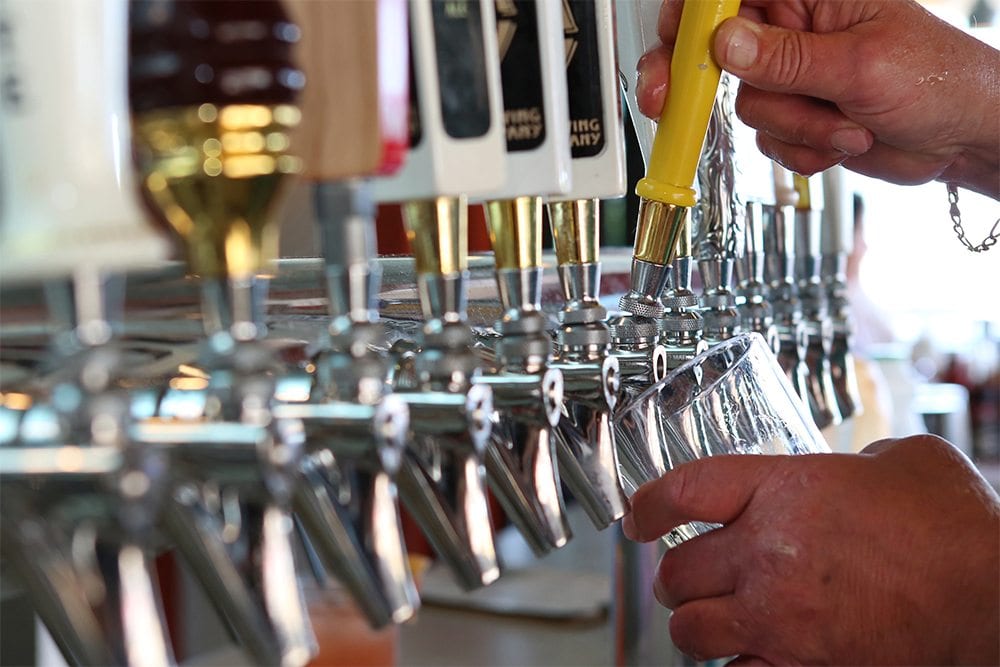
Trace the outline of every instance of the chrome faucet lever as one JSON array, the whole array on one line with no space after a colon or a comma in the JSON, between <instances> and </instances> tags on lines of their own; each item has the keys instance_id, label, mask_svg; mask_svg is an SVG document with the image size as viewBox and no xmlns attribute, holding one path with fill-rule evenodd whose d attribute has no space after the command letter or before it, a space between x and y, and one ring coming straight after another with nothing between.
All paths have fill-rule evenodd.
<instances>
[{"instance_id":1,"label":"chrome faucet lever","mask_svg":"<svg viewBox=\"0 0 1000 667\"><path fill-rule=\"evenodd\" d=\"M625 514L626 504L618 472L618 457L611 417L619 398L620 385L619 362L611 353L611 333L606 321L607 313L599 301L601 265L599 259L599 202L593 199L570 201L550 202L548 208L561 283L566 303L560 314L556 361L549 366L562 372L564 385L562 415L556 427L558 463L561 477L597 528L605 528Z\"/></svg>"},{"instance_id":2,"label":"chrome faucet lever","mask_svg":"<svg viewBox=\"0 0 1000 667\"><path fill-rule=\"evenodd\" d=\"M34 606L51 630L65 656L91 665L103 660L124 664L171 665L174 661L155 578L148 557L155 545L153 530L159 515L166 480L165 469L160 455L136 445L129 437L124 415L111 408L113 397L104 395L104 409L93 414L93 439L80 443L58 435L53 443L0 447L0 486L5 506L25 509L4 528L4 552L21 576Z\"/></svg>"},{"instance_id":3,"label":"chrome faucet lever","mask_svg":"<svg viewBox=\"0 0 1000 667\"><path fill-rule=\"evenodd\" d=\"M469 590L493 583L500 575L487 499L484 461L491 431L492 395L488 387L475 385L462 392L426 391L401 392L397 395L409 406L411 418L412 442L403 459L398 482L404 504L421 527L430 544L449 566L458 583Z\"/></svg>"},{"instance_id":4,"label":"chrome faucet lever","mask_svg":"<svg viewBox=\"0 0 1000 667\"><path fill-rule=\"evenodd\" d=\"M0 525L0 554L5 562L18 577L18 582L25 590L32 607L46 627L66 661L76 665L104 665L113 663L112 652L88 598L87 590L67 554L69 550L53 532L50 523L32 516L27 504L15 499L14 483L4 479L1 483L3 503L8 517Z\"/></svg>"},{"instance_id":5,"label":"chrome faucet lever","mask_svg":"<svg viewBox=\"0 0 1000 667\"><path fill-rule=\"evenodd\" d=\"M232 492L238 503L239 523L223 527L229 557L234 560L242 584L228 593L232 598L219 606L235 631L257 632L264 621L267 633L255 638L240 638L257 659L277 655L279 665L304 665L315 652L315 641L296 576L293 552L294 535L291 513L291 499L298 483L298 467L304 452L304 426L301 420L273 413L274 381L262 371L274 362L268 350L257 343L228 344L224 333L209 339L213 350L205 366L211 370L203 415L198 419L170 419L162 408L158 418L144 420L134 427L137 440L163 452L169 459L177 482L210 485ZM196 568L210 567L219 562L218 545L206 540L207 528L194 516L174 512L166 524L176 544L187 547L180 552ZM203 574L199 577L212 592L228 591L227 582L236 582L225 575ZM249 596L259 608L246 611L245 601ZM193 502L187 497L180 505Z\"/></svg>"},{"instance_id":6,"label":"chrome faucet lever","mask_svg":"<svg viewBox=\"0 0 1000 667\"><path fill-rule=\"evenodd\" d=\"M396 480L404 455L404 443L409 434L409 412L405 403L397 396L387 395L374 405L340 401L282 405L275 408L276 417L302 420L311 453L301 465L302 482L295 486L293 505L325 567L339 578L352 594L374 628L411 618L420 604L407 560L398 507Z\"/></svg>"}]
</instances>

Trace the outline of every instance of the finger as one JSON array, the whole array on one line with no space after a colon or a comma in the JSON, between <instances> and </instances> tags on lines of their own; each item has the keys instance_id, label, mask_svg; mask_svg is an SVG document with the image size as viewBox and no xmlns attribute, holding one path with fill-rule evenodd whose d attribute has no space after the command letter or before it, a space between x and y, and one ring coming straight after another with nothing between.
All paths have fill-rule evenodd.
<instances>
[{"instance_id":1,"label":"finger","mask_svg":"<svg viewBox=\"0 0 1000 667\"><path fill-rule=\"evenodd\" d=\"M757 146L763 154L791 171L806 176L816 174L845 161L848 156L841 152L833 150L821 150L799 145L788 144L766 134L758 131L757 138Z\"/></svg>"},{"instance_id":2,"label":"finger","mask_svg":"<svg viewBox=\"0 0 1000 667\"><path fill-rule=\"evenodd\" d=\"M673 611L669 623L669 631L675 646L685 654L699 661L753 653L754 637L750 629L750 620L744 606L732 595L720 597L695 600L682 605Z\"/></svg>"},{"instance_id":3,"label":"finger","mask_svg":"<svg viewBox=\"0 0 1000 667\"><path fill-rule=\"evenodd\" d=\"M675 42L682 11L684 4L684 0L664 0L660 8L658 19L658 34L663 44L672 44Z\"/></svg>"},{"instance_id":4,"label":"finger","mask_svg":"<svg viewBox=\"0 0 1000 667\"><path fill-rule=\"evenodd\" d=\"M938 178L953 161L951 157L931 155L898 149L885 143L876 141L868 151L858 156L850 156L843 162L844 166L856 172L902 185L910 185L921 184Z\"/></svg>"},{"instance_id":5,"label":"finger","mask_svg":"<svg viewBox=\"0 0 1000 667\"><path fill-rule=\"evenodd\" d=\"M665 44L671 45L676 41L677 33L684 4L684 0L663 0L658 17L658 34L661 40ZM739 14L755 21L760 22L764 20L764 11L762 7L754 7L749 3L743 2L740 7Z\"/></svg>"},{"instance_id":6,"label":"finger","mask_svg":"<svg viewBox=\"0 0 1000 667\"><path fill-rule=\"evenodd\" d=\"M659 46L644 54L640 59L637 68L636 98L640 111L645 115L653 119L658 119L661 114L665 102L670 75L670 63L672 52L668 47Z\"/></svg>"},{"instance_id":7,"label":"finger","mask_svg":"<svg viewBox=\"0 0 1000 667\"><path fill-rule=\"evenodd\" d=\"M815 33L788 29L754 22L739 16L727 20L720 24L714 39L713 52L722 67L757 88L817 97L828 100L841 99L850 88L858 68L855 56L859 51L857 36L849 32Z\"/></svg>"},{"instance_id":8,"label":"finger","mask_svg":"<svg viewBox=\"0 0 1000 667\"><path fill-rule=\"evenodd\" d=\"M898 438L885 438L873 442L866 446L860 453L873 455L878 454L895 444L898 440Z\"/></svg>"},{"instance_id":9,"label":"finger","mask_svg":"<svg viewBox=\"0 0 1000 667\"><path fill-rule=\"evenodd\" d=\"M731 530L724 527L698 536L666 551L660 560L654 581L654 592L658 601L666 608L673 609L694 599L720 597L734 592L738 576L738 561L733 560L738 551L733 543Z\"/></svg>"},{"instance_id":10,"label":"finger","mask_svg":"<svg viewBox=\"0 0 1000 667\"><path fill-rule=\"evenodd\" d=\"M739 89L735 107L737 115L745 124L789 144L800 145L824 151L838 151L855 157L868 151L874 143L874 137L870 131L846 117L834 106L810 97L765 91L743 83Z\"/></svg>"},{"instance_id":11,"label":"finger","mask_svg":"<svg viewBox=\"0 0 1000 667\"><path fill-rule=\"evenodd\" d=\"M784 457L762 456L716 456L683 463L659 478L641 486L631 498L631 511L625 518L622 525L626 536L637 541L652 541L680 525L694 520L727 524L740 515L753 496L757 488L782 461Z\"/></svg>"}]
</instances>

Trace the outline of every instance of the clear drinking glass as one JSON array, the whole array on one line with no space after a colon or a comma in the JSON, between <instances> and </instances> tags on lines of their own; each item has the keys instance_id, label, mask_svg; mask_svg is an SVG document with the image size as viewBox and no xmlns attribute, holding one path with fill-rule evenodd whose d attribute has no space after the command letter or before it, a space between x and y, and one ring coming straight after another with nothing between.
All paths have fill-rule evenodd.
<instances>
[{"instance_id":1,"label":"clear drinking glass","mask_svg":"<svg viewBox=\"0 0 1000 667\"><path fill-rule=\"evenodd\" d=\"M756 333L747 333L718 344L679 367L637 396L626 400L616 412L616 435L623 485L629 496L643 483L682 463L702 457L724 454L798 454L830 452L829 448L804 405L762 337ZM665 539L670 546L714 527L710 525L692 523L679 528Z\"/></svg>"}]
</instances>

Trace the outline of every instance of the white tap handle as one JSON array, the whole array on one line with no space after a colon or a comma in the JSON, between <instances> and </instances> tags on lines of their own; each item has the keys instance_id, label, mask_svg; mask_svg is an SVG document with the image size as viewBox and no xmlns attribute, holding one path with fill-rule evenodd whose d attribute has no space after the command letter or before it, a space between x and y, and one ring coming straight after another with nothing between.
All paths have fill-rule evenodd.
<instances>
[{"instance_id":1,"label":"white tap handle","mask_svg":"<svg viewBox=\"0 0 1000 667\"><path fill-rule=\"evenodd\" d=\"M646 117L639 111L635 95L637 83L637 63L644 53L660 43L657 29L659 13L663 0L616 0L618 48L618 57L624 94L633 124L644 163L648 165L649 158L655 134L656 122Z\"/></svg>"},{"instance_id":2,"label":"white tap handle","mask_svg":"<svg viewBox=\"0 0 1000 667\"><path fill-rule=\"evenodd\" d=\"M734 151L739 161L736 177L736 190L744 201L771 205L775 204L775 183L772 171L772 161L760 152L756 144L756 131L743 123L733 114L732 118Z\"/></svg>"},{"instance_id":3,"label":"white tap handle","mask_svg":"<svg viewBox=\"0 0 1000 667\"><path fill-rule=\"evenodd\" d=\"M568 194L550 198L556 200L573 200L615 198L624 196L627 188L624 135L622 126L621 93L615 38L615 20L613 0L583 0L563 3L570 116L570 144L572 159L572 187Z\"/></svg>"},{"instance_id":4,"label":"white tap handle","mask_svg":"<svg viewBox=\"0 0 1000 667\"><path fill-rule=\"evenodd\" d=\"M5 84L0 91L0 149L2 208L0 212L0 277L4 280L34 280L68 275L89 267L113 272L149 265L166 257L167 241L154 230L138 199L131 158L131 137L127 98L127 0L75 0L66 3L49 0L4 0L0 5L0 18L4 25L0 66Z\"/></svg>"},{"instance_id":5,"label":"white tap handle","mask_svg":"<svg viewBox=\"0 0 1000 667\"><path fill-rule=\"evenodd\" d=\"M504 200L522 196L558 194L567 193L571 184L571 161L569 135L565 131L569 115L562 3L558 0L495 0L499 57L501 64L507 156L505 178L502 186L488 194L487 199Z\"/></svg>"},{"instance_id":6,"label":"white tap handle","mask_svg":"<svg viewBox=\"0 0 1000 667\"><path fill-rule=\"evenodd\" d=\"M417 104L411 107L416 117L411 119L411 147L402 168L393 177L375 179L375 196L379 201L392 202L429 199L441 196L482 195L501 187L505 174L505 142L496 25L492 0L410 0L410 20L412 65L411 100L415 97Z\"/></svg>"}]
</instances>

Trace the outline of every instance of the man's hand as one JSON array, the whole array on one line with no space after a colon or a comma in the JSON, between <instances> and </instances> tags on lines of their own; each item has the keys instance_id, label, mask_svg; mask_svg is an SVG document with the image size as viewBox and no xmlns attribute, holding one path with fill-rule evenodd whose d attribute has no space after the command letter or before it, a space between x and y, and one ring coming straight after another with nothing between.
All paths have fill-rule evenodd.
<instances>
[{"instance_id":1,"label":"man's hand","mask_svg":"<svg viewBox=\"0 0 1000 667\"><path fill-rule=\"evenodd\" d=\"M994 49L935 18L915 3L905 0L743 0L740 16L721 23L714 40L714 54L722 67L742 80L735 107L739 118L758 131L758 145L762 152L794 171L811 175L841 162L848 169L896 183L913 184L933 180L952 181L994 197L1000 197L1000 127L996 111L1000 106L999 53ZM663 44L640 59L637 101L644 114L658 118L669 88L669 62L683 4L682 0L666 0L660 13L659 32Z\"/></svg>"},{"instance_id":2,"label":"man's hand","mask_svg":"<svg viewBox=\"0 0 1000 667\"><path fill-rule=\"evenodd\" d=\"M626 536L639 541L653 541L677 526L694 520L724 524L719 528L667 551L660 563L655 584L656 599L673 611L669 628L676 646L699 661L736 655L762 659L773 664L809 663L856 664L1000 664L1000 499L959 451L933 435L875 442L862 455L719 456L684 464L640 488L631 499L632 510L622 523Z\"/></svg>"}]
</instances>

